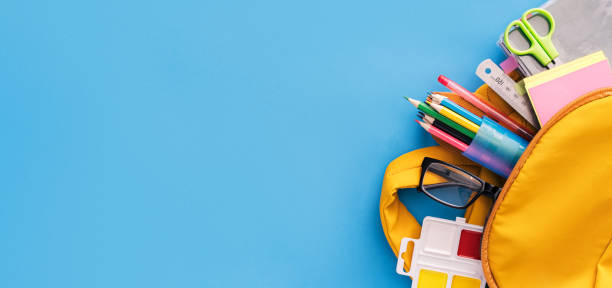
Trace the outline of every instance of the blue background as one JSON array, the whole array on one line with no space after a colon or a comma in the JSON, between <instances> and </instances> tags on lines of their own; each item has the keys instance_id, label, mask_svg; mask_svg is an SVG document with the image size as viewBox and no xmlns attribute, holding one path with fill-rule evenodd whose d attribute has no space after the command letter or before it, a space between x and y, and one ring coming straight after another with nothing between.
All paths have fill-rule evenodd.
<instances>
[{"instance_id":1,"label":"blue background","mask_svg":"<svg viewBox=\"0 0 612 288\"><path fill-rule=\"evenodd\" d=\"M379 220L378 204L384 168L394 157L435 142L413 122L416 112L402 97L409 96L423 99L427 90L442 90L435 77L442 72L472 90L482 84L473 73L479 61L489 57L499 62L503 57L494 43L509 22L543 1L513 1L512 5L499 1L203 1L18 1L0 2L1 67L0 72L1 189L0 198L0 287L408 287L410 280L394 273L395 258L387 244ZM433 215L451 218L458 214L406 190L401 197L418 217Z\"/></svg>"}]
</instances>

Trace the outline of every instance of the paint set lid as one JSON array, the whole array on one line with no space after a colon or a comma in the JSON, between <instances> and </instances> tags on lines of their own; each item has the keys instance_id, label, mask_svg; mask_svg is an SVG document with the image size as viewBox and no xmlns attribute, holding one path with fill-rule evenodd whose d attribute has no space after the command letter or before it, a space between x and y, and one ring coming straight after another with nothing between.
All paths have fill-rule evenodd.
<instances>
[{"instance_id":1,"label":"paint set lid","mask_svg":"<svg viewBox=\"0 0 612 288\"><path fill-rule=\"evenodd\" d=\"M486 284L480 259L480 250L483 227L465 223L465 218L457 217L455 221L427 216L423 221L420 239L403 238L400 247L396 269L397 273L412 277L412 288L484 288ZM410 242L414 243L410 271L405 272L403 254L408 248Z\"/></svg>"}]
</instances>

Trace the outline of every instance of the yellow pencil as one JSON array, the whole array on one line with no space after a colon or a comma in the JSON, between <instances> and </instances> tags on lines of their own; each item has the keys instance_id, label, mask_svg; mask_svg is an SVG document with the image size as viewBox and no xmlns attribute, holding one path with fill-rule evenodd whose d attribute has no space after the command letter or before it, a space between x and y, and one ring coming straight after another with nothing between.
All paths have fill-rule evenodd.
<instances>
[{"instance_id":1,"label":"yellow pencil","mask_svg":"<svg viewBox=\"0 0 612 288\"><path fill-rule=\"evenodd\" d=\"M448 118L458 124L475 133L479 130L480 127L474 123L461 116L453 111L441 105L433 103L429 105L435 110L444 116Z\"/></svg>"}]
</instances>

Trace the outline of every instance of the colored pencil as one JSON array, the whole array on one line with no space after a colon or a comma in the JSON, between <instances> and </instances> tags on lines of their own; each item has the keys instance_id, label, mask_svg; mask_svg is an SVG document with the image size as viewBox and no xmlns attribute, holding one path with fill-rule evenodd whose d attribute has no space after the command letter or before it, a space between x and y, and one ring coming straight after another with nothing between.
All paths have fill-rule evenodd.
<instances>
[{"instance_id":1,"label":"colored pencil","mask_svg":"<svg viewBox=\"0 0 612 288\"><path fill-rule=\"evenodd\" d=\"M430 93L429 96L432 100L432 103L440 104L440 105L444 106L458 114L462 116L468 120L480 126L483 119L474 114L446 97L445 96L433 93Z\"/></svg>"},{"instance_id":2,"label":"colored pencil","mask_svg":"<svg viewBox=\"0 0 612 288\"><path fill-rule=\"evenodd\" d=\"M481 100L469 91L457 83L449 79L443 75L439 75L438 80L439 82L457 94L462 98L470 103L482 111L488 116L497 121L504 126L527 140L531 140L534 136L524 128L514 121L504 115L500 111Z\"/></svg>"},{"instance_id":3,"label":"colored pencil","mask_svg":"<svg viewBox=\"0 0 612 288\"><path fill-rule=\"evenodd\" d=\"M475 138L475 133L449 119L436 111L428 105L420 101L410 98L404 97L409 101L418 109L426 114L431 116L437 119L451 127L470 137L471 138Z\"/></svg>"},{"instance_id":4,"label":"colored pencil","mask_svg":"<svg viewBox=\"0 0 612 288\"><path fill-rule=\"evenodd\" d=\"M435 127L443 131L464 143L469 145L471 143L472 139L466 135L458 131L438 120L428 115L426 115L421 112L419 116L423 121L424 122L434 126Z\"/></svg>"},{"instance_id":5,"label":"colored pencil","mask_svg":"<svg viewBox=\"0 0 612 288\"><path fill-rule=\"evenodd\" d=\"M431 103L430 106L439 113L444 116L450 119L456 123L462 126L475 133L477 133L480 127L481 126L479 126L463 117L449 109L443 106L437 104Z\"/></svg>"},{"instance_id":6,"label":"colored pencil","mask_svg":"<svg viewBox=\"0 0 612 288\"><path fill-rule=\"evenodd\" d=\"M429 124L415 120L420 125L428 132L433 136L438 138L440 139L463 152L467 149L468 145L460 141L441 130Z\"/></svg>"}]
</instances>

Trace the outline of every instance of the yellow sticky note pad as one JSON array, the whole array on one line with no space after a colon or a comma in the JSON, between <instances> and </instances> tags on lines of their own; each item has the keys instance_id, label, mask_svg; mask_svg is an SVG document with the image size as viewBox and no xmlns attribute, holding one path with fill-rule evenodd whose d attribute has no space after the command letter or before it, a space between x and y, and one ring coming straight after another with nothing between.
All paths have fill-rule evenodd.
<instances>
[{"instance_id":1,"label":"yellow sticky note pad","mask_svg":"<svg viewBox=\"0 0 612 288\"><path fill-rule=\"evenodd\" d=\"M460 276L454 275L456 276L453 276L451 288L479 288L481 283L479 279L472 278Z\"/></svg>"},{"instance_id":2,"label":"yellow sticky note pad","mask_svg":"<svg viewBox=\"0 0 612 288\"><path fill-rule=\"evenodd\" d=\"M445 288L447 283L448 276L446 273L429 270L425 269L421 269L419 274L418 283L418 288Z\"/></svg>"}]
</instances>

